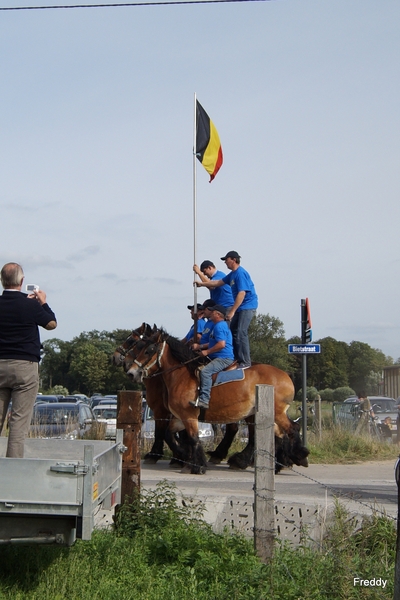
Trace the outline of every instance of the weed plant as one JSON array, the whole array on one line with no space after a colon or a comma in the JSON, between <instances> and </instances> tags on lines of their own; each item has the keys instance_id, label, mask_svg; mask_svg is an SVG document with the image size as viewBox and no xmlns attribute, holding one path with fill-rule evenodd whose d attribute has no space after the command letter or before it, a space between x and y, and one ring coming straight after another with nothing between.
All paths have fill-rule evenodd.
<instances>
[{"instance_id":1,"label":"weed plant","mask_svg":"<svg viewBox=\"0 0 400 600\"><path fill-rule=\"evenodd\" d=\"M155 491L145 492L130 505L124 505L118 515L115 529L95 531L90 542L77 541L71 549L52 547L0 547L0 600L283 600L315 600L390 599L393 593L393 572L396 535L393 520L373 515L366 519L359 531L354 531L354 523L339 504L322 546L315 548L305 545L295 549L286 544L277 544L274 558L269 565L262 564L254 553L252 541L238 534L216 534L202 519L203 506L177 494L173 485L161 482ZM353 587L354 576L388 579L386 589Z\"/></svg>"}]
</instances>

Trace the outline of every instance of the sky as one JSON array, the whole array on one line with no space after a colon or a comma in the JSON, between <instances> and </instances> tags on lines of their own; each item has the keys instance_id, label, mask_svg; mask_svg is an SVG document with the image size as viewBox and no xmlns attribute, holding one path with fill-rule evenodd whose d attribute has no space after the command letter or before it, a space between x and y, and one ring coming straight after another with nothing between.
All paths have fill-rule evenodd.
<instances>
[{"instance_id":1,"label":"sky","mask_svg":"<svg viewBox=\"0 0 400 600\"><path fill-rule=\"evenodd\" d=\"M40 285L58 319L58 330L42 333L42 340L54 337L69 341L83 331L137 328L143 321L162 326L173 335L184 336L191 324L188 307L194 300L192 264L209 259L222 271L226 268L220 258L230 250L237 250L259 293L259 312L281 319L287 337L300 334L301 299L309 297L314 340L329 336L347 342L362 341L396 359L400 356L399 272L400 170L400 3L396 0L278 0L200 5L12 11L0 11L0 219L0 263L15 261L23 265L26 282ZM193 219L193 111L195 93L219 131L225 160L213 183L199 162L197 169L197 220L195 245ZM56 5L43 0L0 0L0 7ZM209 297L206 288L198 289L199 302Z\"/></svg>"}]
</instances>

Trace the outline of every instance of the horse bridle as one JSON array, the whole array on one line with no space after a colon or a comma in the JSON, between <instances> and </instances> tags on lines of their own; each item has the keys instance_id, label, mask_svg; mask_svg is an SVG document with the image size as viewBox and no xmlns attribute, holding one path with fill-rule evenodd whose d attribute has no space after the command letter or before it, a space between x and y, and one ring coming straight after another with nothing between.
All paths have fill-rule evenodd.
<instances>
[{"instance_id":1,"label":"horse bridle","mask_svg":"<svg viewBox=\"0 0 400 600\"><path fill-rule=\"evenodd\" d=\"M133 363L135 363L139 368L143 369L143 377L149 379L161 375L161 372L157 372L150 375L149 372L152 367L157 364L160 369L162 367L161 363L161 359L165 349L168 338L163 341L161 348L161 350L157 350L156 357L150 364L152 357L151 357L145 362L141 362L136 359L133 359ZM199 360L200 356L196 356L178 365L169 368L163 371L163 374L182 368L191 362ZM161 342L158 342L157 345L161 343Z\"/></svg>"},{"instance_id":2,"label":"horse bridle","mask_svg":"<svg viewBox=\"0 0 400 600\"><path fill-rule=\"evenodd\" d=\"M141 334L137 339L133 340L132 335L132 334L130 335L124 343L127 343L128 338L131 338L132 342L129 347L125 349L122 345L117 348L115 352L117 352L122 355L124 359L125 358L127 353L141 340L143 339L144 335L145 334Z\"/></svg>"},{"instance_id":3,"label":"horse bridle","mask_svg":"<svg viewBox=\"0 0 400 600\"><path fill-rule=\"evenodd\" d=\"M141 362L136 359L133 360L133 363L137 365L141 369L143 370L143 377L149 378L159 374L157 373L149 376L149 372L152 367L157 364L158 367L161 368L161 359L165 349L166 341L163 341L160 351L158 348L153 361L153 355L148 358L147 362Z\"/></svg>"}]
</instances>

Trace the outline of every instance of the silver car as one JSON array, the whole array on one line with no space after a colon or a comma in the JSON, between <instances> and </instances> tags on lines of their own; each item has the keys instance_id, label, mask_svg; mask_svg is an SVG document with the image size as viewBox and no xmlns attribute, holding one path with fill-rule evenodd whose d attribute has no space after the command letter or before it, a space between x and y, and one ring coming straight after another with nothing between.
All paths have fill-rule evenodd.
<instances>
[{"instance_id":1,"label":"silver car","mask_svg":"<svg viewBox=\"0 0 400 600\"><path fill-rule=\"evenodd\" d=\"M144 412L142 428L141 433L143 439L149 441L149 440L154 441L155 424L153 411L146 403L144 407ZM199 422L198 425L199 433L199 437L200 441L204 444L210 444L214 442L214 431L212 425L209 423Z\"/></svg>"},{"instance_id":2,"label":"silver car","mask_svg":"<svg viewBox=\"0 0 400 600\"><path fill-rule=\"evenodd\" d=\"M116 439L117 421L117 407L116 403L104 404L100 403L92 409L97 422L106 423L105 439Z\"/></svg>"},{"instance_id":3,"label":"silver car","mask_svg":"<svg viewBox=\"0 0 400 600\"><path fill-rule=\"evenodd\" d=\"M392 398L381 396L368 396L374 416L374 420L381 437L388 439L397 437L398 419L398 410L396 401ZM343 403L333 403L333 414L334 422L347 429L355 430L361 414L360 403L357 397L349 397Z\"/></svg>"}]
</instances>

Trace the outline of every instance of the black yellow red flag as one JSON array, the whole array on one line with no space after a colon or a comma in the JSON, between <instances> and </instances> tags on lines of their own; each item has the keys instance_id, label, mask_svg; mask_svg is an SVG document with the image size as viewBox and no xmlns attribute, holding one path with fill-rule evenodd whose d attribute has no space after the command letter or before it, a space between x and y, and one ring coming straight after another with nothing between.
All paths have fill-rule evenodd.
<instances>
[{"instance_id":1,"label":"black yellow red flag","mask_svg":"<svg viewBox=\"0 0 400 600\"><path fill-rule=\"evenodd\" d=\"M220 168L223 162L223 156L222 149L218 133L213 123L200 103L196 99L196 156L206 170L210 175L210 182L214 179Z\"/></svg>"}]
</instances>

